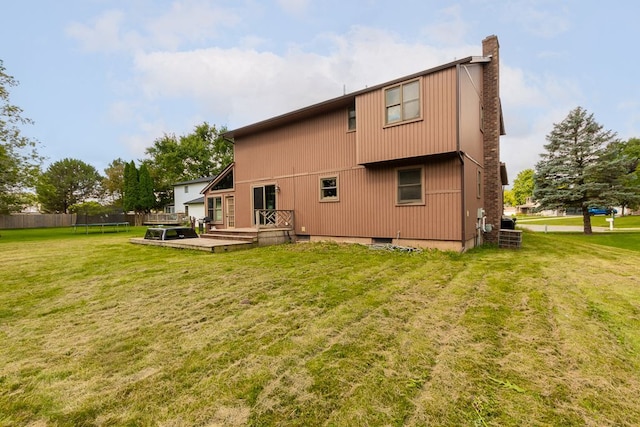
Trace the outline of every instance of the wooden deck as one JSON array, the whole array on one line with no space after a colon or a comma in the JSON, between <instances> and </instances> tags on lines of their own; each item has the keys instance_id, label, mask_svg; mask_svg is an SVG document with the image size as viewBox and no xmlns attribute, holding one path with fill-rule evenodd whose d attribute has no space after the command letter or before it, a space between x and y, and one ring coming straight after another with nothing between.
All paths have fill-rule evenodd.
<instances>
[{"instance_id":1,"label":"wooden deck","mask_svg":"<svg viewBox=\"0 0 640 427\"><path fill-rule=\"evenodd\" d=\"M203 234L198 238L171 240L149 240L142 238L131 238L130 242L135 244L167 247L205 251L215 253L229 252L234 250L247 249L259 246L264 246L294 242L295 240L295 233L289 228L271 228L267 229L245 228L235 228L233 229L212 229Z\"/></svg>"},{"instance_id":2,"label":"wooden deck","mask_svg":"<svg viewBox=\"0 0 640 427\"><path fill-rule=\"evenodd\" d=\"M164 241L158 240L149 240L142 238L131 238L130 242L134 244L168 247L180 249L186 249L203 251L215 253L220 253L252 248L256 245L250 242L238 240L224 240L208 238L198 238L175 240L168 240Z\"/></svg>"}]
</instances>

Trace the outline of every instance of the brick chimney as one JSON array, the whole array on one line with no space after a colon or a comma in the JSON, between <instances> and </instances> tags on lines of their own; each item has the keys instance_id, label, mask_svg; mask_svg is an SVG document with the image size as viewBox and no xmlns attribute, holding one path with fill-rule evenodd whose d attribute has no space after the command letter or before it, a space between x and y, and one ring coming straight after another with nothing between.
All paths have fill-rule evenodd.
<instances>
[{"instance_id":1,"label":"brick chimney","mask_svg":"<svg viewBox=\"0 0 640 427\"><path fill-rule=\"evenodd\" d=\"M493 35L485 38L482 43L484 57L491 57L491 62L487 63L484 68L483 82L484 132L483 140L484 150L484 207L486 214L486 223L493 225L493 230L489 233L485 233L484 240L490 243L497 243L503 209L503 195L500 158L500 137L502 129L502 124L499 84L499 45L497 36Z\"/></svg>"}]
</instances>

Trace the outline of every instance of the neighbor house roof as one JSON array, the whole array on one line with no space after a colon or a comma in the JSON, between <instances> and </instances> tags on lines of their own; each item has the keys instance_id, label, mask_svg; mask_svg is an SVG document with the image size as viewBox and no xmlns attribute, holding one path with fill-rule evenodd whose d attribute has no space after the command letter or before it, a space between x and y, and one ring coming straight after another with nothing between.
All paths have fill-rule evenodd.
<instances>
[{"instance_id":1,"label":"neighbor house roof","mask_svg":"<svg viewBox=\"0 0 640 427\"><path fill-rule=\"evenodd\" d=\"M248 135L314 116L343 107L348 107L354 103L356 96L373 91L408 80L437 72L449 68L463 64L474 63L483 63L491 61L491 57L475 56L471 56L403 77L354 92L281 115L223 133L223 137L231 139L242 136Z\"/></svg>"},{"instance_id":2,"label":"neighbor house roof","mask_svg":"<svg viewBox=\"0 0 640 427\"><path fill-rule=\"evenodd\" d=\"M212 176L208 177L204 177L192 180L180 182L172 184L174 186L184 185L202 183L207 183L211 181L217 177L215 176Z\"/></svg>"},{"instance_id":3,"label":"neighbor house roof","mask_svg":"<svg viewBox=\"0 0 640 427\"><path fill-rule=\"evenodd\" d=\"M204 197L200 197L183 203L184 205L197 204L203 204L204 202Z\"/></svg>"}]
</instances>

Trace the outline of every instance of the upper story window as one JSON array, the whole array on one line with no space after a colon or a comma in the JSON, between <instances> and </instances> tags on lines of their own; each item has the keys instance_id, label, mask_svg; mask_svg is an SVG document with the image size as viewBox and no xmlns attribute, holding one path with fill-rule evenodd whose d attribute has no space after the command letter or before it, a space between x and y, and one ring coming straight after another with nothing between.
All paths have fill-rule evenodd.
<instances>
[{"instance_id":1,"label":"upper story window","mask_svg":"<svg viewBox=\"0 0 640 427\"><path fill-rule=\"evenodd\" d=\"M329 177L320 177L320 201L338 201L338 176L333 176Z\"/></svg>"},{"instance_id":2,"label":"upper story window","mask_svg":"<svg viewBox=\"0 0 640 427\"><path fill-rule=\"evenodd\" d=\"M420 116L420 82L417 80L411 82L398 85L385 90L386 123L389 124L419 118Z\"/></svg>"},{"instance_id":3,"label":"upper story window","mask_svg":"<svg viewBox=\"0 0 640 427\"><path fill-rule=\"evenodd\" d=\"M184 192L185 194L189 193L189 187L190 186L186 185L184 187Z\"/></svg>"},{"instance_id":4,"label":"upper story window","mask_svg":"<svg viewBox=\"0 0 640 427\"><path fill-rule=\"evenodd\" d=\"M227 174L218 181L211 189L211 191L216 191L220 190L231 189L234 187L233 176L233 170L230 170Z\"/></svg>"},{"instance_id":5,"label":"upper story window","mask_svg":"<svg viewBox=\"0 0 640 427\"><path fill-rule=\"evenodd\" d=\"M348 113L348 131L352 131L356 130L356 112L355 105L349 107L347 111Z\"/></svg>"},{"instance_id":6,"label":"upper story window","mask_svg":"<svg viewBox=\"0 0 640 427\"><path fill-rule=\"evenodd\" d=\"M406 168L397 170L397 204L416 204L423 203L423 177L422 179L423 170L420 166L416 168Z\"/></svg>"}]
</instances>

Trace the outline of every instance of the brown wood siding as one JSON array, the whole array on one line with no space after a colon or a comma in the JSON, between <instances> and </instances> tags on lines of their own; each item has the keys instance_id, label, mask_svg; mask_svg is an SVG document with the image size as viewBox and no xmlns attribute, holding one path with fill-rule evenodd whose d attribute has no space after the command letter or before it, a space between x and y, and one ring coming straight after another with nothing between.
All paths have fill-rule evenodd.
<instances>
[{"instance_id":1,"label":"brown wood siding","mask_svg":"<svg viewBox=\"0 0 640 427\"><path fill-rule=\"evenodd\" d=\"M482 73L482 69L483 65L477 64L475 65L461 65L459 74L460 84L460 150L464 152L478 163L482 164L483 160L483 138L480 121L482 100L481 98L483 82Z\"/></svg>"},{"instance_id":2,"label":"brown wood siding","mask_svg":"<svg viewBox=\"0 0 640 427\"><path fill-rule=\"evenodd\" d=\"M399 232L402 239L427 239L453 241L460 241L462 237L461 213L461 186L459 161L455 159L425 164L425 204L413 206L396 206L396 168L366 168L357 166L335 171L334 175L339 176L339 202L320 202L319 197L319 180L321 176L333 175L325 171L278 178L280 191L277 195L277 209L295 210L296 233L320 236L364 237L397 238ZM251 186L272 183L268 180L236 183L236 215L237 227L251 227Z\"/></svg>"},{"instance_id":3,"label":"brown wood siding","mask_svg":"<svg viewBox=\"0 0 640 427\"><path fill-rule=\"evenodd\" d=\"M480 198L477 197L477 175L479 170L482 174L484 172L481 167L466 158L464 166L465 196L465 220L465 240L473 239L476 235L477 219L477 215L478 209L483 207L483 203L482 192Z\"/></svg>"},{"instance_id":4,"label":"brown wood siding","mask_svg":"<svg viewBox=\"0 0 640 427\"><path fill-rule=\"evenodd\" d=\"M384 89L370 92L358 96L356 100L357 130L357 164L365 164L456 151L457 147L456 117L457 91L456 67L453 67L420 77L422 120L389 126L385 125Z\"/></svg>"},{"instance_id":5,"label":"brown wood siding","mask_svg":"<svg viewBox=\"0 0 640 427\"><path fill-rule=\"evenodd\" d=\"M355 165L355 132L347 132L347 109L341 109L336 111L301 122L240 138L235 143L236 182L240 182L294 175L301 173L310 173L326 170L334 170Z\"/></svg>"}]
</instances>

